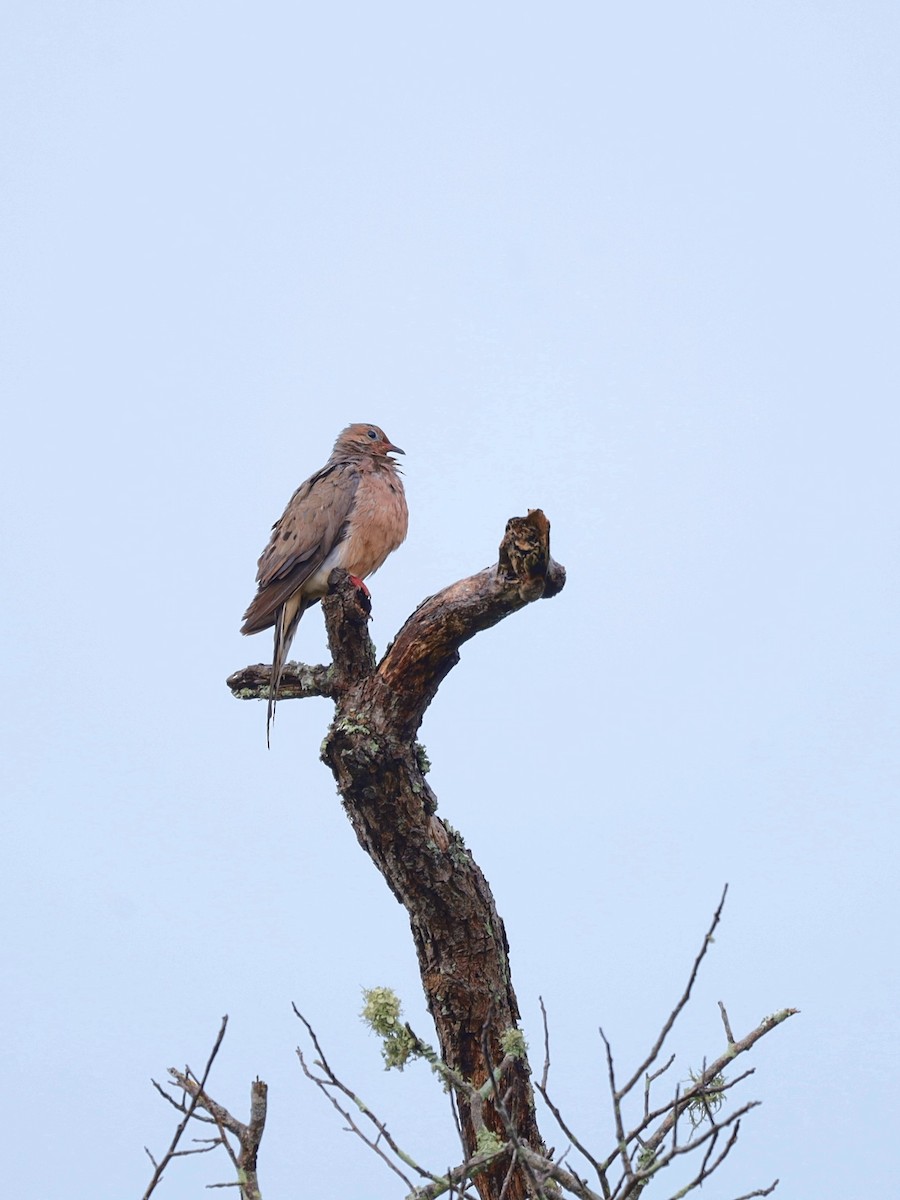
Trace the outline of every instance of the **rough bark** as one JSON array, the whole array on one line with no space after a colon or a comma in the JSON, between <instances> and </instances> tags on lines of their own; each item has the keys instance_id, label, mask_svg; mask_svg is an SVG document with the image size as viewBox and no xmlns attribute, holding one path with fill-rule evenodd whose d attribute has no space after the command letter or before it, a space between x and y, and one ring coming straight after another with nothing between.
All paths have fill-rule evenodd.
<instances>
[{"instance_id":1,"label":"rough bark","mask_svg":"<svg viewBox=\"0 0 900 1200\"><path fill-rule=\"evenodd\" d=\"M460 644L534 600L557 594L565 584L565 571L549 554L549 522L539 509L508 521L497 564L426 599L411 615L377 666L363 601L344 572L334 572L323 605L333 663L332 667L287 667L281 697L323 695L333 698L337 711L322 747L322 758L331 768L356 836L408 913L427 1001L446 1063L479 1087L504 1056L499 1041L505 1030L518 1027L519 1011L510 976L507 938L488 883L457 832L446 826L436 814L437 801L424 776L424 753L414 740L423 716L444 677L458 661ZM484 1105L484 1122L505 1141L510 1134L540 1154L544 1149L537 1125L527 1059L516 1062L501 1088L512 1123L509 1131L492 1103ZM228 681L236 696L266 696L269 668L257 667L234 674ZM510 1164L505 1158L477 1181L483 1200L497 1200ZM503 1195L515 1200L529 1194L525 1175L515 1171ZM461 1108L467 1151L475 1153L475 1132L471 1114Z\"/></svg>"}]
</instances>

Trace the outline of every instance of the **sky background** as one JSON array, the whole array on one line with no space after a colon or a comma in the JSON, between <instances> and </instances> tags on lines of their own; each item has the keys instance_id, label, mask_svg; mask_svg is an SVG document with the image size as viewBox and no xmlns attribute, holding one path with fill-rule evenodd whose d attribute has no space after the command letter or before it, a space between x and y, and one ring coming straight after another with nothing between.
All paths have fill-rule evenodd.
<instances>
[{"instance_id":1,"label":"sky background","mask_svg":"<svg viewBox=\"0 0 900 1200\"><path fill-rule=\"evenodd\" d=\"M271 1085L260 1177L265 1195L391 1200L405 1191L299 1073L293 1000L314 1025L337 1072L373 1106L404 1146L439 1171L459 1156L443 1095L422 1066L387 1075L359 1016L362 986L394 986L416 1031L431 1037L405 915L356 843L317 752L330 716L326 701L284 703L267 753L264 704L235 702L224 677L247 662L270 661L271 639L238 634L269 527L348 421L376 421L404 449L410 537L372 582L375 643L382 649L422 597L493 562L508 517L543 507L569 585L469 643L422 726L442 816L461 832L492 884L507 931L524 1027L540 1064L540 995L551 1016L554 1096L584 1141L607 1153L613 1141L598 1025L608 1033L624 1075L637 1064L675 1002L726 880L726 914L690 1009L672 1037L678 1079L723 1049L720 998L739 1037L782 1006L803 1010L760 1045L747 1098L761 1098L712 1200L782 1180L779 1197L886 1195L897 1188L886 1146L898 1112L898 434L900 10L894 2L351 4L6 0L0 22L3 465L3 619L7 680L2 696L4 987L0 989L6 1190L36 1197L141 1197L175 1122L148 1082L176 1064L201 1069L224 1012L231 1022L209 1091L242 1117L257 1074ZM194 1198L230 1173L209 1155L173 1165L157 1195ZM318 609L303 619L292 656L322 662L325 634Z\"/></svg>"}]
</instances>

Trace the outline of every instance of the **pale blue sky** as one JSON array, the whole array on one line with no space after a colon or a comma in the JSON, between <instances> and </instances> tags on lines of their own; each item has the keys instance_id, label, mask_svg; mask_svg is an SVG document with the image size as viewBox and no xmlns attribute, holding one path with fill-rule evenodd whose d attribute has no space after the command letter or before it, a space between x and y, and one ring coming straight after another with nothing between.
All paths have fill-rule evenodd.
<instances>
[{"instance_id":1,"label":"pale blue sky","mask_svg":"<svg viewBox=\"0 0 900 1200\"><path fill-rule=\"evenodd\" d=\"M8 0L0 20L2 343L5 408L2 773L8 808L2 878L6 980L1 999L8 1191L35 1196L140 1196L173 1122L147 1081L184 1060L199 1068L225 1011L232 1023L210 1090L241 1113L257 1073L272 1088L261 1175L265 1194L389 1200L403 1191L299 1075L292 999L316 1026L336 1068L384 1115L396 1137L439 1170L458 1153L442 1097L424 1070L388 1075L358 1019L361 986L394 985L415 1027L429 1036L405 916L356 844L317 752L330 713L325 702L284 704L267 754L264 706L232 701L223 680L235 667L270 658L270 639L237 633L269 526L348 421L377 421L406 452L410 539L373 580L373 636L382 648L421 597L492 562L507 517L541 506L569 586L467 645L422 728L443 816L461 831L492 883L507 929L525 1030L538 1047L540 993L551 1012L557 1097L587 1141L611 1143L598 1023L627 1065L649 1044L676 997L725 880L732 886L725 921L675 1048L681 1077L723 1046L715 1001L725 1000L737 1034L784 1005L803 1011L761 1046L751 1091L766 1104L745 1126L722 1197L782 1178L781 1197L860 1197L897 1188L881 1135L898 1121L898 716L898 146L900 15L894 3L336 5ZM228 1174L208 1158L172 1168L160 1196L189 1197ZM321 614L305 617L293 653L314 662L325 654Z\"/></svg>"}]
</instances>

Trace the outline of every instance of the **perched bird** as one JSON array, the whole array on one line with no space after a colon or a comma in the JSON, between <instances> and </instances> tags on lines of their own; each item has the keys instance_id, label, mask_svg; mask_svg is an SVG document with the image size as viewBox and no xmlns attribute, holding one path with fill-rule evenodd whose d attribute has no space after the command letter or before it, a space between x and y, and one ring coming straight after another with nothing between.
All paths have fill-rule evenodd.
<instances>
[{"instance_id":1,"label":"perched bird","mask_svg":"<svg viewBox=\"0 0 900 1200\"><path fill-rule=\"evenodd\" d=\"M267 745L287 653L303 612L326 595L329 573L336 567L344 568L363 588L362 579L375 572L407 536L408 511L398 465L389 455L402 452L377 425L358 423L347 426L338 437L328 463L297 488L280 519L274 524L270 540L258 561L258 592L243 617L242 634L252 634L274 626L274 648L267 716Z\"/></svg>"}]
</instances>

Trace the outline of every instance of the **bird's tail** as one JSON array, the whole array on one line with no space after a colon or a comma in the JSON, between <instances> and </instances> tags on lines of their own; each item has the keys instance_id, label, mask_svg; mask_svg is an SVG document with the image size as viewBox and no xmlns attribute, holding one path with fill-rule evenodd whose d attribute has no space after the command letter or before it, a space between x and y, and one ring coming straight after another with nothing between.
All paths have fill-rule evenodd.
<instances>
[{"instance_id":1,"label":"bird's tail","mask_svg":"<svg viewBox=\"0 0 900 1200\"><path fill-rule=\"evenodd\" d=\"M297 626L303 613L308 605L299 597L293 597L278 609L274 625L274 644L267 710L266 736L267 748L270 748L271 729L274 719L279 690L286 660Z\"/></svg>"}]
</instances>

